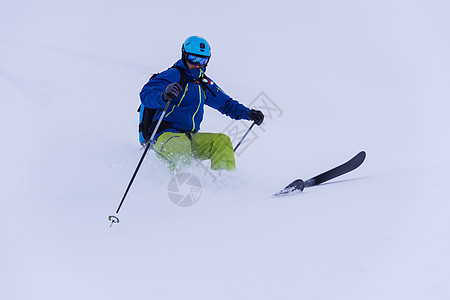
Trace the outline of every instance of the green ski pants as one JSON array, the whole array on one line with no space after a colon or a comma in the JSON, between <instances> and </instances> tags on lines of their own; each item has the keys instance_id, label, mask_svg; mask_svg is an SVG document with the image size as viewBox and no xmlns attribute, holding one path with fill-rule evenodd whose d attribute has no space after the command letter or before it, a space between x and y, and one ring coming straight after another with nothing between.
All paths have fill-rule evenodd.
<instances>
[{"instance_id":1,"label":"green ski pants","mask_svg":"<svg viewBox=\"0 0 450 300\"><path fill-rule=\"evenodd\" d=\"M153 147L159 158L169 164L172 171L178 172L190 164L193 159L204 160L211 159L211 169L216 170L233 170L236 168L235 163L235 158L232 144L230 139L227 135L220 133L181 133L165 132L158 137Z\"/></svg>"}]
</instances>

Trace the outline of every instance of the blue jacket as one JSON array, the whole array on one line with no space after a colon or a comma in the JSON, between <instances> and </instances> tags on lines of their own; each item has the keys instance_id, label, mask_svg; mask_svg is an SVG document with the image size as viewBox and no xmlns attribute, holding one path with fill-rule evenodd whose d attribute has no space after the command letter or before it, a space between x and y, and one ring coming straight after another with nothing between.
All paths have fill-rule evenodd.
<instances>
[{"instance_id":1,"label":"blue jacket","mask_svg":"<svg viewBox=\"0 0 450 300\"><path fill-rule=\"evenodd\" d=\"M164 131L185 132L197 132L203 119L205 104L236 120L243 119L250 120L249 114L250 109L241 104L223 92L221 88L208 78L208 85L209 89L202 89L202 85L193 81L203 76L206 71L206 68L195 69L189 70L180 59L173 65L185 71L187 83L184 89L177 97L173 99L163 120L170 123L170 129ZM160 73L146 83L140 93L140 97L142 104L146 107L160 110L155 115L153 122L158 120L166 103L163 99L162 95L168 84L175 82L179 82L181 78L180 71L176 68L171 68Z\"/></svg>"}]
</instances>

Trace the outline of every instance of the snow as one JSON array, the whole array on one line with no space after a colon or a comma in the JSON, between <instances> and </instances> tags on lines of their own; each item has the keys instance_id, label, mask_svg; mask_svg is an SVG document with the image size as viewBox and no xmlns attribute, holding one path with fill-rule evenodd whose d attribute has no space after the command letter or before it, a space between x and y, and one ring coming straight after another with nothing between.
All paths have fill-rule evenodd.
<instances>
[{"instance_id":1,"label":"snow","mask_svg":"<svg viewBox=\"0 0 450 300\"><path fill-rule=\"evenodd\" d=\"M447 138L450 86L449 2L442 1L261 1L155 2L143 1L3 1L0 5L0 131L3 143L0 152L0 299L312 299L450 299L450 209L449 144ZM213 54L207 73L229 94L243 103L261 106L261 92L280 109L260 127L254 127L244 150L238 154L236 174L206 173L201 165L187 170L202 181L201 197L191 207L178 207L170 201L167 188L172 178L152 153L148 155L119 213L120 223L109 228L108 216L114 214L142 152L137 137L138 92L151 74L165 69L179 58L181 42L189 35L202 35L210 41ZM361 150L368 152L366 162L357 170L320 187L308 188L302 193L278 199L270 196L296 178L307 179L345 161ZM249 125L248 121L236 123L208 108L201 131L221 132L231 124Z\"/></svg>"}]
</instances>

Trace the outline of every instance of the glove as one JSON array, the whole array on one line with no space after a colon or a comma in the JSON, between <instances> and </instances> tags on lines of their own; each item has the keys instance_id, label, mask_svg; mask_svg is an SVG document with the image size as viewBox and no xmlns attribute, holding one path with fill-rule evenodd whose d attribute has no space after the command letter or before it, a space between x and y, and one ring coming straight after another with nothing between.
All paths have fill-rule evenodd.
<instances>
[{"instance_id":1,"label":"glove","mask_svg":"<svg viewBox=\"0 0 450 300\"><path fill-rule=\"evenodd\" d=\"M258 126L262 124L264 119L264 115L261 111L252 109L249 114L250 120L254 121L257 126L258 124Z\"/></svg>"},{"instance_id":2,"label":"glove","mask_svg":"<svg viewBox=\"0 0 450 300\"><path fill-rule=\"evenodd\" d=\"M175 82L168 85L163 93L163 100L167 102L167 101L172 100L172 99L177 97L183 88L182 87L179 83Z\"/></svg>"}]
</instances>

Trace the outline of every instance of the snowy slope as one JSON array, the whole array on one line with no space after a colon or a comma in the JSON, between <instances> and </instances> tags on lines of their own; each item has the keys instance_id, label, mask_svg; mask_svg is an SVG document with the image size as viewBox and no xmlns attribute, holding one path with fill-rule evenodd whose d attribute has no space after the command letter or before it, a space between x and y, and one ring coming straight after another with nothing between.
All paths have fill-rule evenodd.
<instances>
[{"instance_id":1,"label":"snowy slope","mask_svg":"<svg viewBox=\"0 0 450 300\"><path fill-rule=\"evenodd\" d=\"M450 299L450 203L448 120L450 92L450 51L448 15L450 4L443 1L344 1L296 2L236 1L199 3L131 1L53 1L0 2L0 131L3 143L0 152L0 299L344 299ZM121 222L110 228L107 217L115 211L142 152L137 140L138 92L151 74L165 69L179 58L182 40L195 33L209 39L214 53L207 73L226 91L241 103L261 106L261 91L278 108L273 112L266 109L266 123L252 131L252 142L237 157L237 174L207 174L198 166L188 170L202 181L201 197L195 205L183 208L175 206L168 197L168 185L172 178L152 153L147 157L119 215ZM307 179L348 159L362 149L369 155L360 169L322 186L306 189L304 193L277 199L270 196L295 178ZM201 131L223 131L232 121L208 108Z\"/></svg>"}]
</instances>

